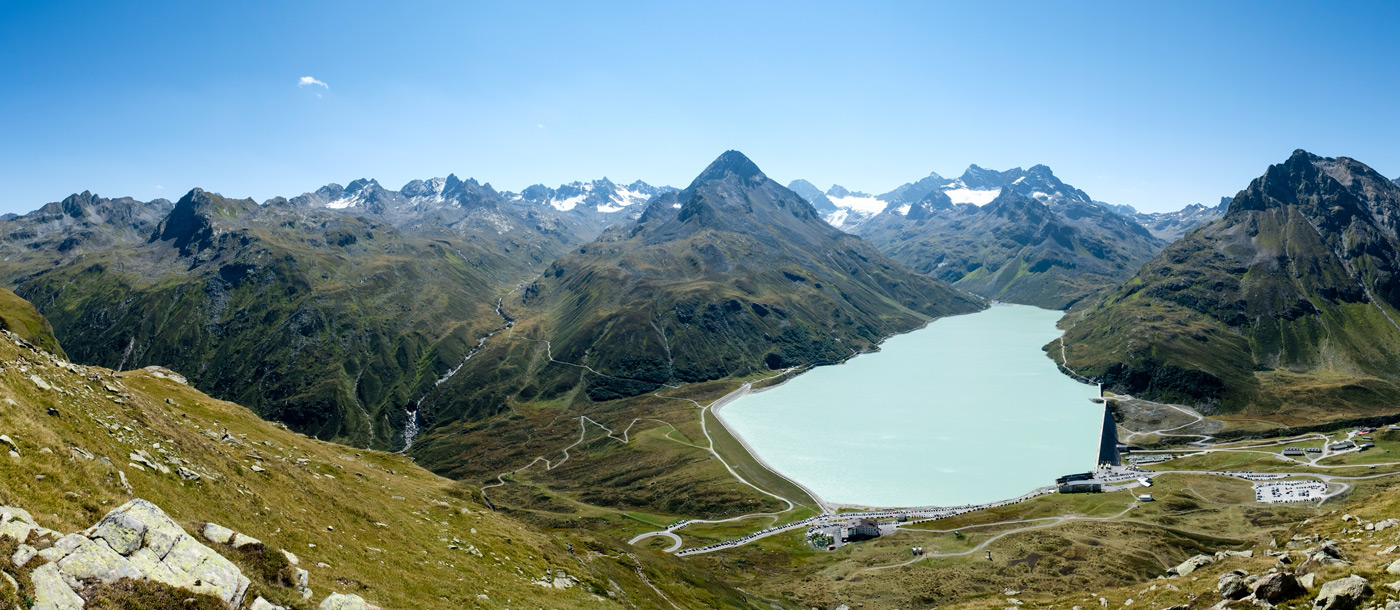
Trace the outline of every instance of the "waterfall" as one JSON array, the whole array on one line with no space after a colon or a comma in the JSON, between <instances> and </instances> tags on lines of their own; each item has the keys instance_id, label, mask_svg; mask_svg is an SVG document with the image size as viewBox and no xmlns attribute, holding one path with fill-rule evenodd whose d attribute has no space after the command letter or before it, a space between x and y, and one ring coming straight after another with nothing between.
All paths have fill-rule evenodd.
<instances>
[{"instance_id":1,"label":"waterfall","mask_svg":"<svg viewBox=\"0 0 1400 610\"><path fill-rule=\"evenodd\" d=\"M402 451L407 451L412 445L419 431L418 420L418 411L415 409L406 411L408 417L404 429L404 435L405 445Z\"/></svg>"}]
</instances>

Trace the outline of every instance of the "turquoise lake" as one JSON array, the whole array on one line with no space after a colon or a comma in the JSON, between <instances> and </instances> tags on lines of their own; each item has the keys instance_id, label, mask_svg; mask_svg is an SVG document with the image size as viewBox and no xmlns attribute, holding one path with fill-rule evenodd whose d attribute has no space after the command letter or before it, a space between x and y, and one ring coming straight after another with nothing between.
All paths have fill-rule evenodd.
<instances>
[{"instance_id":1,"label":"turquoise lake","mask_svg":"<svg viewBox=\"0 0 1400 610\"><path fill-rule=\"evenodd\" d=\"M1022 305L997 305L979 313L939 319L920 330L888 339L878 352L860 355L842 364L815 368L777 387L741 397L721 409L717 415L770 467L813 490L827 502L882 507L968 504L1012 498L1053 482L1060 475L1090 470L1095 464L1103 407L1089 400L1098 396L1098 386L1082 384L1062 374L1040 348L1061 335L1055 324L1063 313Z\"/></svg>"}]
</instances>

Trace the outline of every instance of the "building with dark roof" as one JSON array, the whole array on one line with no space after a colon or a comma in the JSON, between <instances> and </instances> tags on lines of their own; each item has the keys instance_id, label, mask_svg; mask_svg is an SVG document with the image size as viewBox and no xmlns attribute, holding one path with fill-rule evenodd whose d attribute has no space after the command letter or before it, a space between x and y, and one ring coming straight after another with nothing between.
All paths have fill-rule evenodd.
<instances>
[{"instance_id":1,"label":"building with dark roof","mask_svg":"<svg viewBox=\"0 0 1400 610\"><path fill-rule=\"evenodd\" d=\"M866 518L855 518L847 521L844 526L844 537L846 541L850 542L866 540L875 538L881 535L880 529L877 520Z\"/></svg>"}]
</instances>

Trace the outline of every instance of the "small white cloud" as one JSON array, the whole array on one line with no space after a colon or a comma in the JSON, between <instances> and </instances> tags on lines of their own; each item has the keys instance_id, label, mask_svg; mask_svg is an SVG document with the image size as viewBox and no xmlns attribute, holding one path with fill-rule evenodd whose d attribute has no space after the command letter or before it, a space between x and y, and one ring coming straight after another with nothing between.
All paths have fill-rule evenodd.
<instances>
[{"instance_id":1,"label":"small white cloud","mask_svg":"<svg viewBox=\"0 0 1400 610\"><path fill-rule=\"evenodd\" d=\"M161 185L154 185L154 188L157 190L162 190L165 188Z\"/></svg>"},{"instance_id":2,"label":"small white cloud","mask_svg":"<svg viewBox=\"0 0 1400 610\"><path fill-rule=\"evenodd\" d=\"M302 76L298 82L298 87L319 86L327 89L329 88L328 84L311 76Z\"/></svg>"},{"instance_id":3,"label":"small white cloud","mask_svg":"<svg viewBox=\"0 0 1400 610\"><path fill-rule=\"evenodd\" d=\"M537 128L540 129L544 129L546 125L542 124L537 124Z\"/></svg>"}]
</instances>

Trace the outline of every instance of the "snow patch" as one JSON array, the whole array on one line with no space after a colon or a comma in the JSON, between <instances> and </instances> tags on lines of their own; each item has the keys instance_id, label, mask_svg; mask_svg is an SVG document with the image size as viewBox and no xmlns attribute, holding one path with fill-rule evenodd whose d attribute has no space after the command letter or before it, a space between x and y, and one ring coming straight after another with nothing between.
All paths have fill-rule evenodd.
<instances>
[{"instance_id":1,"label":"snow patch","mask_svg":"<svg viewBox=\"0 0 1400 610\"><path fill-rule=\"evenodd\" d=\"M949 188L945 187L944 192L955 203L968 203L979 206L983 206L989 203L997 197L1000 193L1002 189L991 189L987 190L977 189L971 189L964 186L960 186L955 188Z\"/></svg>"},{"instance_id":2,"label":"snow patch","mask_svg":"<svg viewBox=\"0 0 1400 610\"><path fill-rule=\"evenodd\" d=\"M840 209L827 215L826 220L828 223L834 227L839 228L843 226L849 215L849 210Z\"/></svg>"},{"instance_id":3,"label":"snow patch","mask_svg":"<svg viewBox=\"0 0 1400 610\"><path fill-rule=\"evenodd\" d=\"M570 211L583 201L587 194L580 194L572 197L561 199L551 200L550 205L560 211Z\"/></svg>"},{"instance_id":4,"label":"snow patch","mask_svg":"<svg viewBox=\"0 0 1400 610\"><path fill-rule=\"evenodd\" d=\"M852 196L842 197L827 197L839 208L847 209L872 215L882 212L887 203L874 197L869 196L863 197Z\"/></svg>"}]
</instances>

